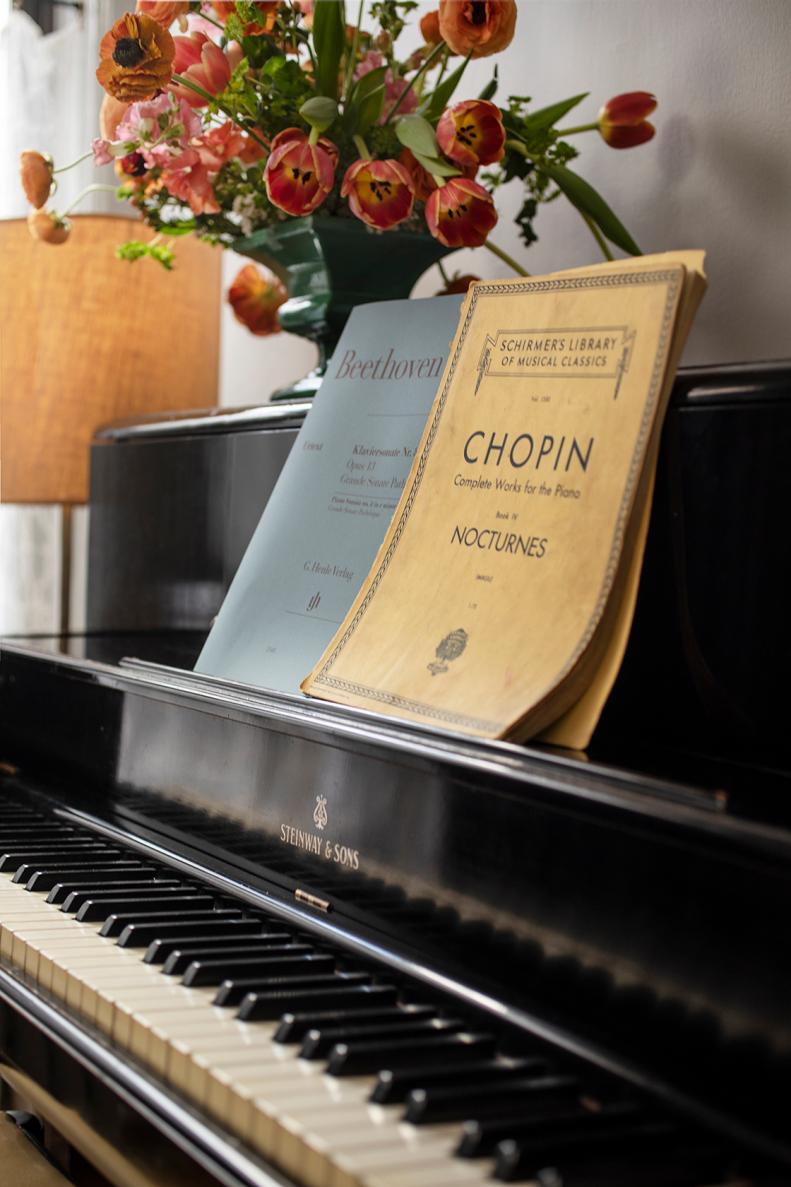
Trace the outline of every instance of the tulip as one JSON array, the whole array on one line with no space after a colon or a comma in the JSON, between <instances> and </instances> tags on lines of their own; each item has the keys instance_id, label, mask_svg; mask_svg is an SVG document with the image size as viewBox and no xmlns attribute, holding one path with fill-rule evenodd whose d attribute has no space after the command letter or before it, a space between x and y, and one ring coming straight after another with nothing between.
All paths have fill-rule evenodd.
<instances>
[{"instance_id":1,"label":"tulip","mask_svg":"<svg viewBox=\"0 0 791 1187\"><path fill-rule=\"evenodd\" d=\"M415 197L419 200L425 202L438 186L433 177L417 160L409 148L403 148L399 156L399 161L409 172Z\"/></svg>"},{"instance_id":2,"label":"tulip","mask_svg":"<svg viewBox=\"0 0 791 1187\"><path fill-rule=\"evenodd\" d=\"M413 209L415 194L409 171L396 160L374 160L360 159L348 167L341 188L341 196L348 199L350 208L355 216L372 228L382 231L392 229L408 218Z\"/></svg>"},{"instance_id":3,"label":"tulip","mask_svg":"<svg viewBox=\"0 0 791 1187\"><path fill-rule=\"evenodd\" d=\"M598 128L603 138L610 147L620 149L633 147L646 142L655 135L655 127L646 119L657 108L657 99L652 93L638 91L618 95L608 101L600 110L598 117Z\"/></svg>"},{"instance_id":4,"label":"tulip","mask_svg":"<svg viewBox=\"0 0 791 1187\"><path fill-rule=\"evenodd\" d=\"M53 162L51 157L32 150L24 150L20 157L20 179L25 195L32 206L37 210L44 207L50 195L53 179Z\"/></svg>"},{"instance_id":5,"label":"tulip","mask_svg":"<svg viewBox=\"0 0 791 1187\"><path fill-rule=\"evenodd\" d=\"M455 105L443 112L436 129L437 143L444 154L455 163L465 167L476 168L502 160L506 136L500 110L495 104L482 100L470 100Z\"/></svg>"},{"instance_id":6,"label":"tulip","mask_svg":"<svg viewBox=\"0 0 791 1187\"><path fill-rule=\"evenodd\" d=\"M186 18L190 7L189 0L150 0L137 0L136 12L145 14L165 28L169 27L175 20L179 19L181 27L186 28Z\"/></svg>"},{"instance_id":7,"label":"tulip","mask_svg":"<svg viewBox=\"0 0 791 1187\"><path fill-rule=\"evenodd\" d=\"M263 273L253 264L248 264L239 271L228 291L227 298L232 307L235 317L255 335L265 336L277 333L281 330L277 310L287 299L285 288L273 275Z\"/></svg>"},{"instance_id":8,"label":"tulip","mask_svg":"<svg viewBox=\"0 0 791 1187\"><path fill-rule=\"evenodd\" d=\"M437 9L425 14L424 14L419 23L420 31L426 45L437 45L442 39L439 28L439 15Z\"/></svg>"},{"instance_id":9,"label":"tulip","mask_svg":"<svg viewBox=\"0 0 791 1187\"><path fill-rule=\"evenodd\" d=\"M54 245L61 244L66 241L71 231L71 222L53 212L41 209L30 212L27 219L28 227L31 234L35 239Z\"/></svg>"},{"instance_id":10,"label":"tulip","mask_svg":"<svg viewBox=\"0 0 791 1187\"><path fill-rule=\"evenodd\" d=\"M485 57L501 51L509 45L514 35L517 11L516 0L439 0L438 21L440 36L454 53L475 58Z\"/></svg>"},{"instance_id":11,"label":"tulip","mask_svg":"<svg viewBox=\"0 0 791 1187\"><path fill-rule=\"evenodd\" d=\"M425 209L427 223L431 234L446 246L453 248L482 246L497 221L497 215L492 197L484 187L470 179L460 177L450 179L428 198Z\"/></svg>"},{"instance_id":12,"label":"tulip","mask_svg":"<svg viewBox=\"0 0 791 1187\"><path fill-rule=\"evenodd\" d=\"M194 32L188 36L179 36L174 39L175 49L174 72L214 96L224 90L230 80L232 68L236 63L202 32ZM206 106L208 99L187 87L176 84L170 88L172 93L195 108Z\"/></svg>"},{"instance_id":13,"label":"tulip","mask_svg":"<svg viewBox=\"0 0 791 1187\"><path fill-rule=\"evenodd\" d=\"M323 203L333 186L338 153L334 145L323 136L316 144L311 144L306 133L296 128L289 128L278 134L272 141L271 152L264 171L264 177L267 194L272 203L289 214L297 216L307 215Z\"/></svg>"},{"instance_id":14,"label":"tulip","mask_svg":"<svg viewBox=\"0 0 791 1187\"><path fill-rule=\"evenodd\" d=\"M175 48L173 39L167 29L147 15L127 13L115 23L102 39L100 45L100 63L96 73L97 79L108 93L121 102L133 102L153 97L165 88L171 77Z\"/></svg>"}]
</instances>

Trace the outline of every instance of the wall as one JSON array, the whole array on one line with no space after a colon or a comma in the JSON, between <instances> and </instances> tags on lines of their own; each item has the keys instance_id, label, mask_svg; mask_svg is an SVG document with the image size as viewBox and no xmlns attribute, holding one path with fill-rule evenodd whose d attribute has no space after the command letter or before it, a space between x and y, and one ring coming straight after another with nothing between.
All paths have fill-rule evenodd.
<instances>
[{"instance_id":1,"label":"wall","mask_svg":"<svg viewBox=\"0 0 791 1187\"><path fill-rule=\"evenodd\" d=\"M622 153L608 148L596 133L579 136L579 171L606 196L645 252L681 247L706 247L710 287L684 357L691 364L791 356L789 269L791 265L791 69L791 2L787 0L520 0L516 39L504 55L472 64L457 97L477 95L497 61L501 82L499 96L530 93L537 107L587 89L591 94L568 122L581 123L594 119L601 103L616 93L637 89L653 91L659 98L654 142ZM225 312L222 330L221 402L238 403L259 397L277 369L277 383L302 373L311 364L312 348L287 336L255 340ZM527 251L521 248L511 218L519 197L517 185L497 196L502 221L492 236L534 273L595 261L598 251L587 228L563 199L542 210L538 224L540 242ZM449 257L449 268L488 277L505 274L502 265L483 249ZM430 295L441 285L434 269L416 286L415 295ZM228 283L240 263L230 252L224 263ZM417 15L436 6L421 2Z\"/></svg>"}]
</instances>

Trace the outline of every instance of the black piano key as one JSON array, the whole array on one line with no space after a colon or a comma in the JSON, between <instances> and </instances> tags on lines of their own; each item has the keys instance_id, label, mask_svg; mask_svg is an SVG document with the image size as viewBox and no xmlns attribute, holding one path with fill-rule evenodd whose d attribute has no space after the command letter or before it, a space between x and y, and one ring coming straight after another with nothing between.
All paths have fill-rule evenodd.
<instances>
[{"instance_id":1,"label":"black piano key","mask_svg":"<svg viewBox=\"0 0 791 1187\"><path fill-rule=\"evenodd\" d=\"M10 842L20 842L24 843L49 840L54 843L62 840L65 846L75 834L74 830L46 824L35 823L28 826L24 825L16 826L3 831L0 839L4 845ZM83 832L75 835L84 837L87 835Z\"/></svg>"},{"instance_id":2,"label":"black piano key","mask_svg":"<svg viewBox=\"0 0 791 1187\"><path fill-rule=\"evenodd\" d=\"M254 918L240 918L231 926L226 925L216 928L208 927L199 934L174 935L168 938L158 938L150 943L143 959L145 963L166 965L174 955L189 951L208 952L237 948L244 944L278 944L292 942L294 938L287 933L265 932L261 921ZM178 971L184 971L185 965Z\"/></svg>"},{"instance_id":3,"label":"black piano key","mask_svg":"<svg viewBox=\"0 0 791 1187\"><path fill-rule=\"evenodd\" d=\"M128 922L140 920L147 916L183 917L194 912L210 911L213 907L215 900L209 895L177 893L171 896L154 896L140 899L119 897L84 901L74 917L79 922L97 922L121 917L119 913L126 913ZM105 933L103 929L100 934L116 934L113 932Z\"/></svg>"},{"instance_id":4,"label":"black piano key","mask_svg":"<svg viewBox=\"0 0 791 1187\"><path fill-rule=\"evenodd\" d=\"M49 847L28 845L24 846L4 847L0 853L0 870L7 872L11 870L16 871L20 865L32 862L46 862L50 864L59 860L66 860L62 846L50 848ZM69 848L69 855L73 855L74 860L80 860L84 857L95 857L97 861L103 858L109 850L86 842ZM109 851L111 861L115 851Z\"/></svg>"},{"instance_id":5,"label":"black piano key","mask_svg":"<svg viewBox=\"0 0 791 1187\"><path fill-rule=\"evenodd\" d=\"M499 1143L508 1140L527 1139L538 1134L545 1138L560 1137L590 1131L603 1131L614 1132L616 1128L630 1125L642 1115L638 1104L627 1102L617 1103L592 1111L580 1105L569 1108L565 1102L559 1100L557 1113L551 1114L544 1112L539 1116L527 1117L522 1113L515 1112L506 1116L485 1120L468 1121L464 1125L459 1143L455 1151L457 1157L474 1159L493 1155Z\"/></svg>"},{"instance_id":6,"label":"black piano key","mask_svg":"<svg viewBox=\"0 0 791 1187\"><path fill-rule=\"evenodd\" d=\"M174 879L172 884L162 884L151 879L144 882L142 886L135 886L124 883L119 888L106 890L99 888L92 890L74 890L63 900L60 910L67 914L76 914L84 904L90 901L96 904L115 901L123 904L136 902L147 899L153 902L161 900L169 900L177 895L179 898L190 897L201 892L196 887Z\"/></svg>"},{"instance_id":7,"label":"black piano key","mask_svg":"<svg viewBox=\"0 0 791 1187\"><path fill-rule=\"evenodd\" d=\"M479 1060L493 1055L497 1046L494 1036L463 1031L449 1035L443 1035L406 1042L398 1041L339 1043L330 1052L326 1072L334 1077L373 1074L384 1068L411 1067L423 1063L461 1063Z\"/></svg>"},{"instance_id":8,"label":"black piano key","mask_svg":"<svg viewBox=\"0 0 791 1187\"><path fill-rule=\"evenodd\" d=\"M455 1033L462 1030L465 1024L460 1019L444 1018L432 1018L421 1020L412 1020L405 1014L402 1019L381 1024L351 1025L310 1030L304 1038L299 1053L299 1058L314 1060L328 1057L337 1044L352 1044L358 1042L384 1042L395 1039L403 1042Z\"/></svg>"},{"instance_id":9,"label":"black piano key","mask_svg":"<svg viewBox=\"0 0 791 1187\"><path fill-rule=\"evenodd\" d=\"M231 1006L238 1005L250 995L260 996L292 989L296 992L304 987L319 991L323 986L330 990L337 984L369 984L372 979L370 975L361 973L342 974L334 972L318 971L312 974L308 972L286 976L259 977L223 981L212 1003L218 1006Z\"/></svg>"},{"instance_id":10,"label":"black piano key","mask_svg":"<svg viewBox=\"0 0 791 1187\"><path fill-rule=\"evenodd\" d=\"M580 1084L575 1078L567 1076L552 1076L485 1085L413 1089L407 1096L404 1120L415 1125L432 1124L500 1116L523 1109L526 1115L532 1110L536 1112L547 1106L553 1106L560 1096L572 1102L579 1097Z\"/></svg>"},{"instance_id":11,"label":"black piano key","mask_svg":"<svg viewBox=\"0 0 791 1187\"><path fill-rule=\"evenodd\" d=\"M242 1002L237 1017L242 1021L275 1021L286 1012L306 1012L317 1007L346 1009L354 1004L364 1002L369 1006L395 1005L399 992L395 986L352 983L344 983L339 974L336 989L318 988L296 990L292 992L275 991L260 993L248 993ZM350 974L349 979L356 975Z\"/></svg>"},{"instance_id":12,"label":"black piano key","mask_svg":"<svg viewBox=\"0 0 791 1187\"><path fill-rule=\"evenodd\" d=\"M19 866L14 873L12 881L18 884L27 884L35 874L41 875L39 884L42 890L50 888L55 882L46 883L54 876L59 881L62 874L79 874L86 870L91 870L100 866L108 872L117 867L125 869L139 868L140 862L116 857L111 853L78 855L70 856L59 861L53 857L42 860L27 862Z\"/></svg>"},{"instance_id":13,"label":"black piano key","mask_svg":"<svg viewBox=\"0 0 791 1187\"><path fill-rule=\"evenodd\" d=\"M225 941L218 941L216 945L183 946L172 951L163 964L162 972L167 975L182 975L192 963L224 958L251 958L255 956L286 956L293 953L294 948L305 954L313 950L306 946L290 943L259 943L259 936L251 936Z\"/></svg>"},{"instance_id":14,"label":"black piano key","mask_svg":"<svg viewBox=\"0 0 791 1187\"><path fill-rule=\"evenodd\" d=\"M405 1004L394 1006L386 1006L380 1009L360 1008L349 1008L331 1011L320 1010L314 1013L285 1013L281 1019L280 1024L273 1037L273 1041L284 1044L299 1043L312 1030L327 1027L338 1027L355 1024L364 1024L372 1025L396 1022L402 1018L413 1021L435 1017L437 1012L433 1007L419 1004Z\"/></svg>"},{"instance_id":15,"label":"black piano key","mask_svg":"<svg viewBox=\"0 0 791 1187\"><path fill-rule=\"evenodd\" d=\"M176 879L170 879L151 870L146 871L133 870L98 874L91 878L84 878L80 875L79 880L69 880L56 883L49 891L45 902L56 905L63 903L70 894L77 891L114 892L128 888L137 890L154 885L158 887L167 886L174 887L182 884ZM28 883L25 889L34 890L38 888Z\"/></svg>"},{"instance_id":16,"label":"black piano key","mask_svg":"<svg viewBox=\"0 0 791 1187\"><path fill-rule=\"evenodd\" d=\"M544 1059L510 1059L501 1058L472 1063L461 1068L455 1064L446 1065L442 1064L431 1067L408 1067L401 1069L387 1069L380 1071L375 1085L369 1098L372 1103L383 1104L403 1103L414 1089L448 1086L473 1088L491 1084L506 1084L510 1081L544 1077L548 1069Z\"/></svg>"},{"instance_id":17,"label":"black piano key","mask_svg":"<svg viewBox=\"0 0 791 1187\"><path fill-rule=\"evenodd\" d=\"M246 957L241 959L221 957L217 959L197 960L189 965L182 978L183 985L193 987L217 985L227 981L234 982L238 979L247 981L285 975L308 975L333 972L335 965L335 957L317 954L305 945L293 945L290 953L281 956L267 955L258 956L248 953Z\"/></svg>"},{"instance_id":18,"label":"black piano key","mask_svg":"<svg viewBox=\"0 0 791 1187\"><path fill-rule=\"evenodd\" d=\"M213 930L223 934L246 921L243 911L229 908L199 913L193 917L187 918L181 913L162 915L150 920L137 920L132 914L120 914L107 920L100 932L102 936L118 936L118 946L124 948L147 948L158 940L180 942L186 937L202 935Z\"/></svg>"}]
</instances>

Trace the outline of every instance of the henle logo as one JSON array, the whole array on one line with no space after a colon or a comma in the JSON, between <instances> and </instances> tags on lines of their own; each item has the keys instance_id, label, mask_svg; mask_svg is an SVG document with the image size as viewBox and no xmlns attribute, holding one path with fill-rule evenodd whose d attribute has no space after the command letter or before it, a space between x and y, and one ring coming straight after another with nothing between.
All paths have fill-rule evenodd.
<instances>
[{"instance_id":1,"label":"henle logo","mask_svg":"<svg viewBox=\"0 0 791 1187\"><path fill-rule=\"evenodd\" d=\"M313 820L316 826L319 830L323 830L326 826L328 822L328 816L326 808L327 800L326 796L320 795L316 795L316 806L313 813Z\"/></svg>"},{"instance_id":2,"label":"henle logo","mask_svg":"<svg viewBox=\"0 0 791 1187\"><path fill-rule=\"evenodd\" d=\"M430 663L426 666L433 676L447 671L449 663L458 658L465 650L469 637L466 631L460 628L455 630L443 638L435 650L436 661Z\"/></svg>"}]
</instances>

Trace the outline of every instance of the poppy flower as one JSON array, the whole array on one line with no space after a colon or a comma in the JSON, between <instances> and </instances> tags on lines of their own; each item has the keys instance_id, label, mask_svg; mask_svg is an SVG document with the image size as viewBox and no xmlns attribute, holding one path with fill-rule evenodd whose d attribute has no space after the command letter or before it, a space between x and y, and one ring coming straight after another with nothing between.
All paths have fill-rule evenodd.
<instances>
[{"instance_id":1,"label":"poppy flower","mask_svg":"<svg viewBox=\"0 0 791 1187\"><path fill-rule=\"evenodd\" d=\"M646 142L655 135L655 127L646 119L657 108L657 99L652 93L638 91L618 95L609 100L600 110L598 117L598 127L603 138L611 147L619 149L633 147Z\"/></svg>"},{"instance_id":2,"label":"poppy flower","mask_svg":"<svg viewBox=\"0 0 791 1187\"><path fill-rule=\"evenodd\" d=\"M392 229L409 217L413 208L415 195L409 171L397 160L369 160L361 159L351 164L345 174L341 189L341 196L348 199L350 208L355 216L372 228L382 231Z\"/></svg>"},{"instance_id":3,"label":"poppy flower","mask_svg":"<svg viewBox=\"0 0 791 1187\"><path fill-rule=\"evenodd\" d=\"M54 245L61 244L69 237L71 230L71 224L68 219L63 218L51 211L40 209L30 212L27 219L28 227L31 234L35 239Z\"/></svg>"},{"instance_id":4,"label":"poppy flower","mask_svg":"<svg viewBox=\"0 0 791 1187\"><path fill-rule=\"evenodd\" d=\"M182 76L210 94L215 95L224 90L230 80L232 69L241 58L241 48L235 45L226 53L203 33L196 31L187 36L178 36L174 39L175 55L173 66L174 73ZM172 93L195 108L206 106L208 100L187 87L176 84L170 88Z\"/></svg>"},{"instance_id":5,"label":"poppy flower","mask_svg":"<svg viewBox=\"0 0 791 1187\"><path fill-rule=\"evenodd\" d=\"M296 128L289 128L279 133L272 141L272 149L264 171L264 177L267 194L273 204L287 213L297 216L307 215L323 203L333 186L338 154L336 147L326 138L320 138L317 144L311 145L305 132Z\"/></svg>"},{"instance_id":6,"label":"poppy flower","mask_svg":"<svg viewBox=\"0 0 791 1187\"><path fill-rule=\"evenodd\" d=\"M447 247L456 248L482 246L498 218L492 197L484 187L470 179L460 177L450 179L430 196L425 206L426 220L431 234Z\"/></svg>"},{"instance_id":7,"label":"poppy flower","mask_svg":"<svg viewBox=\"0 0 791 1187\"><path fill-rule=\"evenodd\" d=\"M125 13L103 37L100 44L100 63L96 73L97 80L109 94L123 102L131 102L153 97L166 87L171 78L175 51L174 41L167 29L145 14Z\"/></svg>"},{"instance_id":8,"label":"poppy flower","mask_svg":"<svg viewBox=\"0 0 791 1187\"><path fill-rule=\"evenodd\" d=\"M136 12L147 15L165 28L169 28L172 23L177 19L184 22L183 27L186 28L186 17L190 8L189 0L143 0L137 0Z\"/></svg>"},{"instance_id":9,"label":"poppy flower","mask_svg":"<svg viewBox=\"0 0 791 1187\"><path fill-rule=\"evenodd\" d=\"M516 0L440 0L438 11L439 34L454 53L475 58L485 57L505 49L510 43L514 35L517 12Z\"/></svg>"},{"instance_id":10,"label":"poppy flower","mask_svg":"<svg viewBox=\"0 0 791 1187\"><path fill-rule=\"evenodd\" d=\"M53 162L50 156L31 150L26 150L21 153L20 160L20 179L25 195L32 206L37 210L44 207L50 195L53 179Z\"/></svg>"},{"instance_id":11,"label":"poppy flower","mask_svg":"<svg viewBox=\"0 0 791 1187\"><path fill-rule=\"evenodd\" d=\"M441 150L451 161L462 166L476 168L502 160L506 135L500 110L495 104L482 100L469 100L445 109L436 128L437 142Z\"/></svg>"},{"instance_id":12,"label":"poppy flower","mask_svg":"<svg viewBox=\"0 0 791 1187\"><path fill-rule=\"evenodd\" d=\"M439 28L439 17L437 9L427 13L422 16L419 23L420 31L426 45L437 45L442 39Z\"/></svg>"},{"instance_id":13,"label":"poppy flower","mask_svg":"<svg viewBox=\"0 0 791 1187\"><path fill-rule=\"evenodd\" d=\"M235 317L255 335L265 336L277 333L281 330L277 310L287 299L287 294L283 285L272 274L264 273L251 263L243 267L236 276L228 291L227 298L232 307Z\"/></svg>"}]
</instances>

